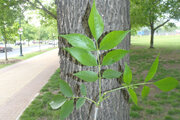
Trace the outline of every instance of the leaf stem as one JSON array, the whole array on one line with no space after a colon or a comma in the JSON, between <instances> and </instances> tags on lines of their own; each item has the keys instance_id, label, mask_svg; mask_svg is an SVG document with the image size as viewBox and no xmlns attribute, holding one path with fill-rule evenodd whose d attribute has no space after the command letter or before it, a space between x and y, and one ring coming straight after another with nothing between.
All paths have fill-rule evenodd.
<instances>
[{"instance_id":1,"label":"leaf stem","mask_svg":"<svg viewBox=\"0 0 180 120\"><path fill-rule=\"evenodd\" d=\"M96 107L95 108L94 120L98 119L97 118L98 112L98 109L100 108Z\"/></svg>"},{"instance_id":2,"label":"leaf stem","mask_svg":"<svg viewBox=\"0 0 180 120\"><path fill-rule=\"evenodd\" d=\"M102 96L101 93L102 86L101 83L101 69L100 56L100 52L97 40L96 42L97 54L98 67L99 79L99 102ZM100 101L99 103L98 101L98 107L99 105Z\"/></svg>"},{"instance_id":3,"label":"leaf stem","mask_svg":"<svg viewBox=\"0 0 180 120\"><path fill-rule=\"evenodd\" d=\"M140 83L128 85L121 87L110 90L103 93L103 97L104 96L109 93L114 92L118 90L121 90L122 89L131 87L136 86L144 85L148 84L152 84L154 82L150 82L146 83L147 82L143 83Z\"/></svg>"},{"instance_id":4,"label":"leaf stem","mask_svg":"<svg viewBox=\"0 0 180 120\"><path fill-rule=\"evenodd\" d=\"M90 101L96 105L98 104L93 100L87 97L73 97L73 99L77 99L82 98L86 99Z\"/></svg>"}]
</instances>

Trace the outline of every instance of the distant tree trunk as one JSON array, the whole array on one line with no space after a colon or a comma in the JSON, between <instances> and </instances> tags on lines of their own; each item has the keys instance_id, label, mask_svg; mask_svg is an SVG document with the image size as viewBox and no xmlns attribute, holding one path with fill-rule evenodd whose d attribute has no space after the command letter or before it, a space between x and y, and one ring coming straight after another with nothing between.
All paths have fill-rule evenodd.
<instances>
[{"instance_id":1,"label":"distant tree trunk","mask_svg":"<svg viewBox=\"0 0 180 120\"><path fill-rule=\"evenodd\" d=\"M156 30L163 26L171 20L169 19L164 22L155 27L154 26L154 22L150 22L151 34L150 44L150 48L154 48L154 34Z\"/></svg>"},{"instance_id":2,"label":"distant tree trunk","mask_svg":"<svg viewBox=\"0 0 180 120\"><path fill-rule=\"evenodd\" d=\"M150 48L154 48L154 35L155 31L152 25L151 28L151 35L150 44Z\"/></svg>"},{"instance_id":3,"label":"distant tree trunk","mask_svg":"<svg viewBox=\"0 0 180 120\"><path fill-rule=\"evenodd\" d=\"M28 39L28 46L30 46L29 42L31 41Z\"/></svg>"},{"instance_id":4,"label":"distant tree trunk","mask_svg":"<svg viewBox=\"0 0 180 120\"><path fill-rule=\"evenodd\" d=\"M39 51L41 51L41 47L40 40L39 41Z\"/></svg>"},{"instance_id":5,"label":"distant tree trunk","mask_svg":"<svg viewBox=\"0 0 180 120\"><path fill-rule=\"evenodd\" d=\"M5 52L4 50L5 54L5 61L8 61L7 54L7 43L6 38L4 39L5 45Z\"/></svg>"},{"instance_id":6,"label":"distant tree trunk","mask_svg":"<svg viewBox=\"0 0 180 120\"><path fill-rule=\"evenodd\" d=\"M78 33L86 34L88 36L92 38L88 25L88 19L90 12L91 7L93 0L56 0L57 8L57 12L58 30L59 34ZM130 30L129 6L130 6L129 0L96 0L97 9L102 16L104 20L105 26L105 34L113 30ZM129 120L129 114L128 95L126 90L122 90L115 93L110 94L110 98L103 102L99 110L98 115L98 120ZM87 67L81 65L70 56L67 52L62 49L65 47L70 47L70 45L63 39L59 37L59 47L60 63L61 75L60 75L62 79L67 81L73 88L74 93L77 95L79 94L79 85L83 82L76 79L72 74L77 71L86 70L97 71L97 67ZM67 120L93 120L94 115L94 111L95 105L87 102L80 110L75 110ZM85 83L87 87L88 93L88 97L97 100L98 90L98 82L94 83ZM102 91L108 90L114 88L119 87L121 80L113 79L115 80L103 80L102 85ZM124 62L129 62L129 55L119 62L109 67L104 67L103 69L111 68L116 70L123 71L124 66ZM129 49L130 45L130 34L125 39L117 48L124 49Z\"/></svg>"},{"instance_id":7,"label":"distant tree trunk","mask_svg":"<svg viewBox=\"0 0 180 120\"><path fill-rule=\"evenodd\" d=\"M5 52L4 50L5 54L5 61L8 61L7 54L7 43L6 30L5 26L3 26L1 30L2 32L4 42L5 46L4 45L5 48Z\"/></svg>"}]
</instances>

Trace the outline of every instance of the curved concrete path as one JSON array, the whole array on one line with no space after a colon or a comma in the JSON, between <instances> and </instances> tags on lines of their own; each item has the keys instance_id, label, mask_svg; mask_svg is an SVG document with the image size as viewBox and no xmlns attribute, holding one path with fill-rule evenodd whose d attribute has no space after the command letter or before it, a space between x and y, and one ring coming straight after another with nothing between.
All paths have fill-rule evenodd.
<instances>
[{"instance_id":1,"label":"curved concrete path","mask_svg":"<svg viewBox=\"0 0 180 120\"><path fill-rule=\"evenodd\" d=\"M55 49L29 59L7 67L2 69L0 69L0 120L17 120L24 110L30 103L38 93L42 87L46 84L50 77L55 71L59 66L59 64L58 49Z\"/></svg>"}]
</instances>

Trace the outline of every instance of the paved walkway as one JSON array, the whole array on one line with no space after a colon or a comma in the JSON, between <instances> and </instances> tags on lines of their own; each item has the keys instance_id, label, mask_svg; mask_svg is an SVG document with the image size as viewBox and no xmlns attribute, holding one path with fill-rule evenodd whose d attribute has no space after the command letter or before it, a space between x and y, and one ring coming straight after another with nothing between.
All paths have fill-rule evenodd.
<instances>
[{"instance_id":1,"label":"paved walkway","mask_svg":"<svg viewBox=\"0 0 180 120\"><path fill-rule=\"evenodd\" d=\"M2 69L0 69L0 120L17 120L20 115L23 111L30 103L38 93L42 87L46 84L50 77L55 71L59 66L58 48L54 50L45 53L29 59L7 67Z\"/></svg>"}]
</instances>

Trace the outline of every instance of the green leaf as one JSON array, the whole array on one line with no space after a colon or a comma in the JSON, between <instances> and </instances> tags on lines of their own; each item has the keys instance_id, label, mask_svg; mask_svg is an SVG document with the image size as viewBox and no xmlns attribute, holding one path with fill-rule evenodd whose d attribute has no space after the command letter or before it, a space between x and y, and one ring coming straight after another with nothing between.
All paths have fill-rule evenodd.
<instances>
[{"instance_id":1,"label":"green leaf","mask_svg":"<svg viewBox=\"0 0 180 120\"><path fill-rule=\"evenodd\" d=\"M132 72L129 66L125 63L125 67L123 77L124 84L125 82L128 86L131 82L132 80Z\"/></svg>"},{"instance_id":2,"label":"green leaf","mask_svg":"<svg viewBox=\"0 0 180 120\"><path fill-rule=\"evenodd\" d=\"M92 40L86 36L81 34L70 34L66 35L59 35L64 38L74 47L85 49L88 51L92 51L96 50L96 48Z\"/></svg>"},{"instance_id":3,"label":"green leaf","mask_svg":"<svg viewBox=\"0 0 180 120\"><path fill-rule=\"evenodd\" d=\"M122 73L111 69L106 69L108 70L104 71L103 76L103 78L111 79L112 78L119 78L120 77Z\"/></svg>"},{"instance_id":4,"label":"green leaf","mask_svg":"<svg viewBox=\"0 0 180 120\"><path fill-rule=\"evenodd\" d=\"M143 99L147 97L150 91L150 87L146 86L144 86L142 90L142 94L141 92L142 96Z\"/></svg>"},{"instance_id":5,"label":"green leaf","mask_svg":"<svg viewBox=\"0 0 180 120\"><path fill-rule=\"evenodd\" d=\"M74 75L87 82L93 82L97 80L98 78L98 77L97 73L90 71L83 71L79 72L74 74Z\"/></svg>"},{"instance_id":6,"label":"green leaf","mask_svg":"<svg viewBox=\"0 0 180 120\"><path fill-rule=\"evenodd\" d=\"M129 32L130 31L114 31L112 32L111 32L105 36L100 44L100 50L108 50L113 48L117 46L126 36Z\"/></svg>"},{"instance_id":7,"label":"green leaf","mask_svg":"<svg viewBox=\"0 0 180 120\"><path fill-rule=\"evenodd\" d=\"M79 48L71 47L73 48L65 48L65 50L66 50L78 61L82 64L88 66L97 66L97 62L96 58L92 55L92 53L83 49Z\"/></svg>"},{"instance_id":8,"label":"green leaf","mask_svg":"<svg viewBox=\"0 0 180 120\"><path fill-rule=\"evenodd\" d=\"M71 88L64 80L60 80L60 91L67 97L72 97L73 95L72 89Z\"/></svg>"},{"instance_id":9,"label":"green leaf","mask_svg":"<svg viewBox=\"0 0 180 120\"><path fill-rule=\"evenodd\" d=\"M83 84L82 83L80 87L81 95L86 96L87 96L87 90L85 85Z\"/></svg>"},{"instance_id":10,"label":"green leaf","mask_svg":"<svg viewBox=\"0 0 180 120\"><path fill-rule=\"evenodd\" d=\"M61 108L60 113L60 120L63 120L69 116L72 112L74 108L74 104L73 106L74 100L69 100L71 101L67 101Z\"/></svg>"},{"instance_id":11,"label":"green leaf","mask_svg":"<svg viewBox=\"0 0 180 120\"><path fill-rule=\"evenodd\" d=\"M171 77L167 77L167 78L162 79L154 83L154 85L160 89L161 90L165 92L169 91L177 87L178 83L179 82L175 79Z\"/></svg>"},{"instance_id":12,"label":"green leaf","mask_svg":"<svg viewBox=\"0 0 180 120\"><path fill-rule=\"evenodd\" d=\"M102 17L100 16L96 8L95 2L94 0L93 4L90 14L88 21L89 26L92 34L96 41L97 40L98 40L102 34L104 30L104 25Z\"/></svg>"},{"instance_id":13,"label":"green leaf","mask_svg":"<svg viewBox=\"0 0 180 120\"><path fill-rule=\"evenodd\" d=\"M66 101L67 99L63 96L59 95L55 95L57 96L54 96L53 101L52 101L49 103L52 109L57 109L61 107Z\"/></svg>"},{"instance_id":14,"label":"green leaf","mask_svg":"<svg viewBox=\"0 0 180 120\"><path fill-rule=\"evenodd\" d=\"M134 90L132 89L128 89L129 94L133 102L137 105L138 100L137 97L137 96Z\"/></svg>"},{"instance_id":15,"label":"green leaf","mask_svg":"<svg viewBox=\"0 0 180 120\"><path fill-rule=\"evenodd\" d=\"M157 70L159 61L159 55L158 55L152 65L145 79L145 82L147 82L151 80L154 76Z\"/></svg>"},{"instance_id":16,"label":"green leaf","mask_svg":"<svg viewBox=\"0 0 180 120\"><path fill-rule=\"evenodd\" d=\"M77 100L79 101L76 102L76 109L78 109L83 106L86 100L85 98L81 98Z\"/></svg>"},{"instance_id":17,"label":"green leaf","mask_svg":"<svg viewBox=\"0 0 180 120\"><path fill-rule=\"evenodd\" d=\"M110 65L118 61L124 57L129 51L125 50L118 49L116 50L111 51L104 56L103 60L102 65Z\"/></svg>"}]
</instances>

